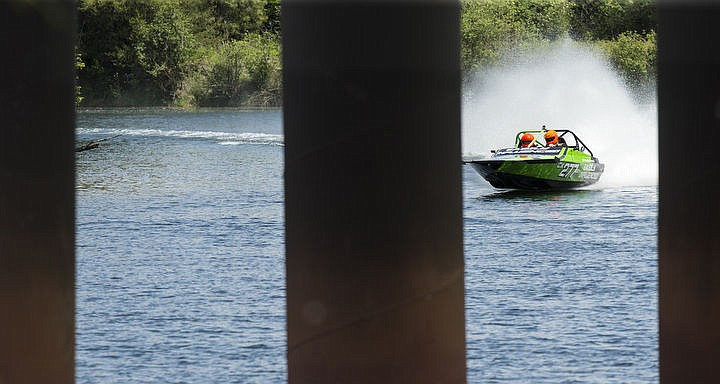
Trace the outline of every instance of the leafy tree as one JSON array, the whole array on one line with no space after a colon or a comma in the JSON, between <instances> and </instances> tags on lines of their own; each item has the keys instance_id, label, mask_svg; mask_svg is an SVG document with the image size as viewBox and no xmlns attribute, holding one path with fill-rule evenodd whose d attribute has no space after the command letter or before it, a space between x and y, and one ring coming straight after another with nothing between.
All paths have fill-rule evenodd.
<instances>
[{"instance_id":1,"label":"leafy tree","mask_svg":"<svg viewBox=\"0 0 720 384\"><path fill-rule=\"evenodd\" d=\"M79 51L85 59L85 68L79 72L79 83L83 89L87 99L96 100L102 103L117 98L128 84L136 83L134 77L132 51L130 47L130 27L127 6L126 2L117 0L100 1L96 0L86 0L78 3L79 11L79 38L78 47Z\"/></svg>"},{"instance_id":2,"label":"leafy tree","mask_svg":"<svg viewBox=\"0 0 720 384\"><path fill-rule=\"evenodd\" d=\"M166 105L179 96L188 100L184 91L191 82L206 77L209 64L218 64L223 54L232 55L227 48L239 42L247 44L261 34L265 40L275 42L268 54L275 56L264 61L278 63L271 68L279 67L280 0L78 0L79 38L78 49L87 65L79 70L78 84L82 87L87 105ZM242 87L247 98L259 94L259 90L251 91L252 86L266 87L262 101L279 102L280 84L257 79L275 78L279 69L268 70L251 62L238 62L243 71L258 71L248 75L252 80ZM234 104L240 92L226 92ZM241 60L253 60L254 56L246 53ZM212 95L218 88L214 82L215 88L206 92ZM219 95L213 99L219 102Z\"/></svg>"},{"instance_id":3,"label":"leafy tree","mask_svg":"<svg viewBox=\"0 0 720 384\"><path fill-rule=\"evenodd\" d=\"M572 4L565 0L519 0L514 3L514 18L523 23L533 36L552 41L567 36L570 24L570 19Z\"/></svg>"},{"instance_id":4,"label":"leafy tree","mask_svg":"<svg viewBox=\"0 0 720 384\"><path fill-rule=\"evenodd\" d=\"M78 83L78 77L77 73L85 67L85 63L83 62L81 54L77 53L77 49L76 47L75 62L76 75L75 80L75 92L76 106L80 105L84 97L82 95L81 91L81 87Z\"/></svg>"},{"instance_id":5,"label":"leafy tree","mask_svg":"<svg viewBox=\"0 0 720 384\"><path fill-rule=\"evenodd\" d=\"M185 64L190 58L195 45L194 37L190 32L188 19L183 13L179 12L177 1L146 1L133 7L132 16L129 21L130 25L130 40L132 44L133 54L142 73L160 93L161 100L171 99L174 94L184 75Z\"/></svg>"},{"instance_id":6,"label":"leafy tree","mask_svg":"<svg viewBox=\"0 0 720 384\"><path fill-rule=\"evenodd\" d=\"M655 28L655 0L574 0L571 27L571 34L574 38L584 40L605 40L612 39L626 31L634 31L640 33L646 33Z\"/></svg>"},{"instance_id":7,"label":"leafy tree","mask_svg":"<svg viewBox=\"0 0 720 384\"><path fill-rule=\"evenodd\" d=\"M541 42L554 40L566 36L570 25L571 4L564 0L466 0L461 3L461 51L463 68L466 72L471 71L480 67L496 63L502 55L512 48L533 46Z\"/></svg>"},{"instance_id":8,"label":"leafy tree","mask_svg":"<svg viewBox=\"0 0 720 384\"><path fill-rule=\"evenodd\" d=\"M189 32L187 19L178 11L179 0L134 0L130 1L116 0L84 0L79 3L79 48L85 59L86 67L80 73L79 81L88 99L99 105L150 104L161 104L172 99L176 86L182 78L183 66L193 47L193 37Z\"/></svg>"},{"instance_id":9,"label":"leafy tree","mask_svg":"<svg viewBox=\"0 0 720 384\"><path fill-rule=\"evenodd\" d=\"M199 66L186 80L180 92L179 103L183 105L211 106L272 105L278 105L281 88L281 68L279 39L273 35L263 35L255 33L246 35L242 40L225 42L216 48L206 51L205 60Z\"/></svg>"},{"instance_id":10,"label":"leafy tree","mask_svg":"<svg viewBox=\"0 0 720 384\"><path fill-rule=\"evenodd\" d=\"M607 39L615 36L622 31L622 22L624 14L624 10L616 0L576 0L575 3L572 22L571 34L574 38L584 40Z\"/></svg>"},{"instance_id":11,"label":"leafy tree","mask_svg":"<svg viewBox=\"0 0 720 384\"><path fill-rule=\"evenodd\" d=\"M645 34L655 30L656 26L656 22L655 18L656 14L656 7L655 0L636 0L632 1L628 1L625 6L625 31L633 31L641 34Z\"/></svg>"},{"instance_id":12,"label":"leafy tree","mask_svg":"<svg viewBox=\"0 0 720 384\"><path fill-rule=\"evenodd\" d=\"M246 34L260 31L268 20L266 9L271 1L265 0L185 0L183 4L185 11L189 16L193 25L193 33L199 36L206 43L216 43L220 41L241 40Z\"/></svg>"},{"instance_id":13,"label":"leafy tree","mask_svg":"<svg viewBox=\"0 0 720 384\"><path fill-rule=\"evenodd\" d=\"M493 64L499 60L501 52L527 38L527 33L518 22L513 19L509 1L464 1L461 5L461 57L463 69L467 72L483 66Z\"/></svg>"},{"instance_id":14,"label":"leafy tree","mask_svg":"<svg viewBox=\"0 0 720 384\"><path fill-rule=\"evenodd\" d=\"M78 86L82 91L83 103L89 105L166 105L172 103L189 106L279 105L281 99L280 20L280 0L78 0L79 25L78 60ZM462 68L466 74L484 67L497 64L503 57L546 45L550 42L570 36L600 47L616 68L633 84L647 82L654 74L655 0L461 0L461 50Z\"/></svg>"},{"instance_id":15,"label":"leafy tree","mask_svg":"<svg viewBox=\"0 0 720 384\"><path fill-rule=\"evenodd\" d=\"M636 89L640 89L653 81L656 74L656 36L654 31L644 35L638 33L633 31L627 31L622 33L613 40L607 40L598 42L599 46L614 67L618 69L624 76L629 86Z\"/></svg>"},{"instance_id":16,"label":"leafy tree","mask_svg":"<svg viewBox=\"0 0 720 384\"><path fill-rule=\"evenodd\" d=\"M264 32L273 34L279 37L281 32L280 17L281 7L280 0L267 0L265 7L265 12L267 19L263 27Z\"/></svg>"}]
</instances>

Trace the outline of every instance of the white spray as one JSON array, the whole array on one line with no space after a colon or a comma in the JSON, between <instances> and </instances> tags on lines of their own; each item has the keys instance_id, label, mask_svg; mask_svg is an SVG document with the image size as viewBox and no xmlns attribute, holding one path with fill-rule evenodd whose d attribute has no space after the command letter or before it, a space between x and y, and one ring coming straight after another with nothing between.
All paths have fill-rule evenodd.
<instances>
[{"instance_id":1,"label":"white spray","mask_svg":"<svg viewBox=\"0 0 720 384\"><path fill-rule=\"evenodd\" d=\"M463 156L487 155L490 149L511 146L516 132L525 129L540 129L543 124L552 129L572 129L605 165L605 172L597 186L657 185L657 118L655 101L641 105L634 100L619 77L598 54L571 41L566 41L541 54L521 57L512 64L478 74L464 90L463 123Z\"/></svg>"}]
</instances>

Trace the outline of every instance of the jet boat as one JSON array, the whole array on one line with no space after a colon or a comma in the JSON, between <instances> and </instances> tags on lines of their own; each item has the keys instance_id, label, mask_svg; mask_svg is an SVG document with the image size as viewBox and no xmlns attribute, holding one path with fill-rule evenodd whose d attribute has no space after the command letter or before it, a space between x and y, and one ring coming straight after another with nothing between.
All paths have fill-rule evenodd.
<instances>
[{"instance_id":1,"label":"jet boat","mask_svg":"<svg viewBox=\"0 0 720 384\"><path fill-rule=\"evenodd\" d=\"M490 158L468 160L464 162L470 165L495 188L508 189L540 190L555 189L571 189L583 187L596 183L604 171L604 167L585 144L571 130L557 129L557 133L561 144L554 146L548 146L534 139L528 147L520 147L521 137L526 134L531 134L536 138L542 137L546 130L531 130L521 131L517 133L514 147L492 150Z\"/></svg>"}]
</instances>

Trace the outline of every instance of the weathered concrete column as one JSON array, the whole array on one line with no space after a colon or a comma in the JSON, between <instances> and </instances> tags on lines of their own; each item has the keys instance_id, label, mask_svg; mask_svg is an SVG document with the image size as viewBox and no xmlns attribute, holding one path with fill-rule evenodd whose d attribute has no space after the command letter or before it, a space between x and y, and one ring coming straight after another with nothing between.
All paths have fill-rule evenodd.
<instances>
[{"instance_id":1,"label":"weathered concrete column","mask_svg":"<svg viewBox=\"0 0 720 384\"><path fill-rule=\"evenodd\" d=\"M290 383L460 383L465 381L460 124L459 4L449 1L326 1L286 1L283 5L283 31L288 354Z\"/></svg>"},{"instance_id":2,"label":"weathered concrete column","mask_svg":"<svg viewBox=\"0 0 720 384\"><path fill-rule=\"evenodd\" d=\"M718 157L717 138L720 133L720 32L720 6L714 2L696 1L687 2L661 1L659 5L658 50L659 144L660 180L659 201L659 303L660 337L660 383L720 383L720 169L717 162Z\"/></svg>"},{"instance_id":3,"label":"weathered concrete column","mask_svg":"<svg viewBox=\"0 0 720 384\"><path fill-rule=\"evenodd\" d=\"M74 377L74 96L75 1L35 1L7 0L0 2L0 52L4 53L0 65L0 383L73 383Z\"/></svg>"}]
</instances>

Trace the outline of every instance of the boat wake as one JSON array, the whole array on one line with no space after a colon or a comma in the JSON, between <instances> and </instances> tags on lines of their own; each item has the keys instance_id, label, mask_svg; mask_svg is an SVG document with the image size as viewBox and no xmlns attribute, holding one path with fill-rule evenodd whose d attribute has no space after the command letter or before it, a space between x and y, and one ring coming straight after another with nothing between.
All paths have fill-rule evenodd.
<instances>
[{"instance_id":1,"label":"boat wake","mask_svg":"<svg viewBox=\"0 0 720 384\"><path fill-rule=\"evenodd\" d=\"M247 132L239 133L211 131L172 130L150 129L116 129L94 128L78 128L77 135L120 135L129 136L182 138L215 140L221 145L259 145L280 146L284 146L284 136L279 134L251 133Z\"/></svg>"},{"instance_id":2,"label":"boat wake","mask_svg":"<svg viewBox=\"0 0 720 384\"><path fill-rule=\"evenodd\" d=\"M604 174L596 187L657 185L658 160L657 155L657 116L655 99L638 102L627 89L620 78L599 54L571 41L565 41L547 51L528 57L522 57L513 63L477 74L464 88L462 131L463 158L488 157L490 149L512 146L516 131L538 129L545 124L549 129L570 129L578 133L606 167Z\"/></svg>"}]
</instances>

